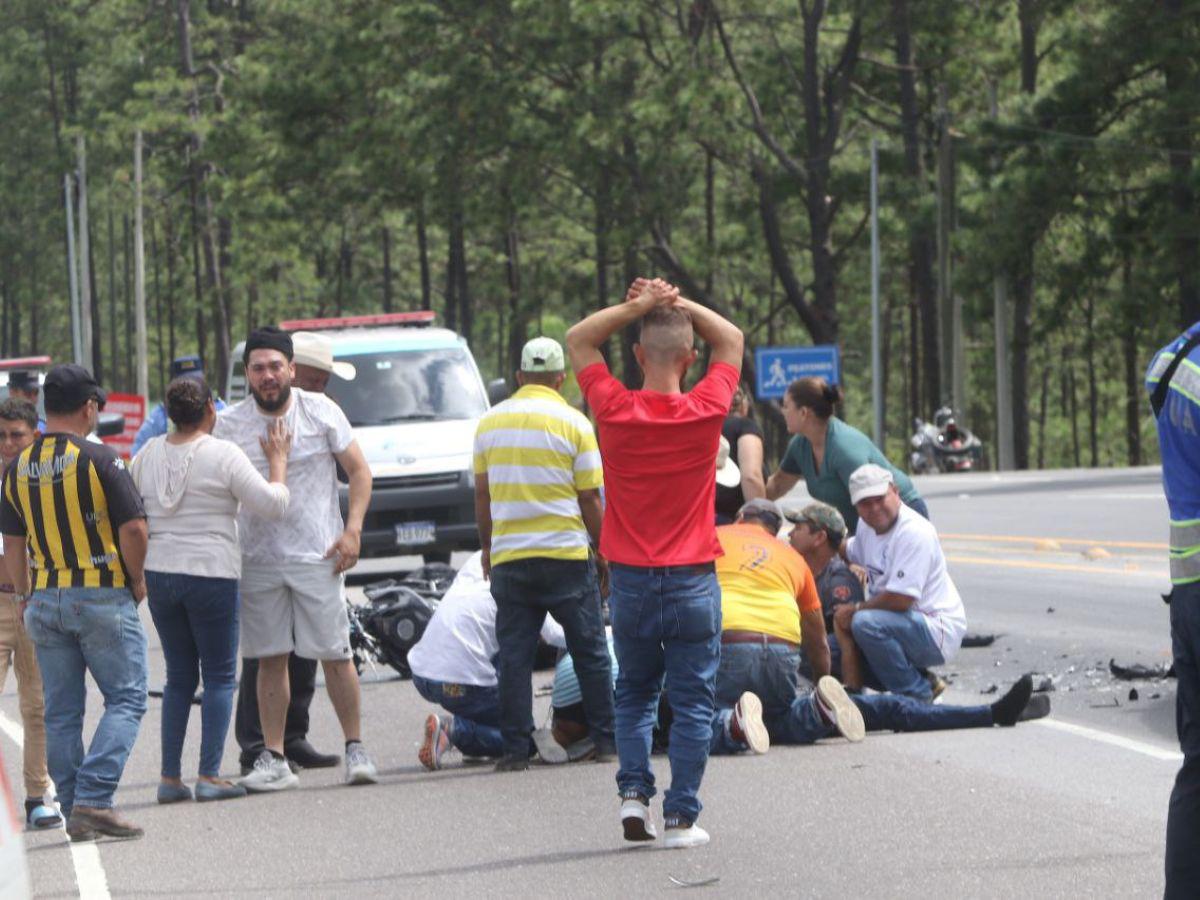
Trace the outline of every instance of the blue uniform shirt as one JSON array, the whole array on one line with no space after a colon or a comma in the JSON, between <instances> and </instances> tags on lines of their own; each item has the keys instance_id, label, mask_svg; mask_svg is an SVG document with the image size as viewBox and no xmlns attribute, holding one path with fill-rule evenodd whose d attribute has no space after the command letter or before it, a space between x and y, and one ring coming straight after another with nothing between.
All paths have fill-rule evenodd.
<instances>
[{"instance_id":1,"label":"blue uniform shirt","mask_svg":"<svg viewBox=\"0 0 1200 900\"><path fill-rule=\"evenodd\" d=\"M1200 345L1192 350L1173 375L1162 410L1156 421L1162 462L1163 482L1170 513L1170 554L1171 576L1173 584L1185 584L1200 581ZM1152 395L1163 373L1180 348L1200 327L1198 321L1156 354L1147 372L1145 384L1148 392Z\"/></svg>"},{"instance_id":2,"label":"blue uniform shirt","mask_svg":"<svg viewBox=\"0 0 1200 900\"><path fill-rule=\"evenodd\" d=\"M169 427L169 422L164 403L159 403L145 419L135 435L131 450L131 456L136 455L144 444L151 439L158 436L167 434ZM226 408L226 404L219 398L215 398L214 403L218 412Z\"/></svg>"}]
</instances>

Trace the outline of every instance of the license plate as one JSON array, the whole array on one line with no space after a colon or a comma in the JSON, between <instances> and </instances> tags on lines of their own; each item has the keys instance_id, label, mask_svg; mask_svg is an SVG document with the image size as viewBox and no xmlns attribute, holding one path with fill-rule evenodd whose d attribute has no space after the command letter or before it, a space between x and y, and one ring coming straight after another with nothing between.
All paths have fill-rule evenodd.
<instances>
[{"instance_id":1,"label":"license plate","mask_svg":"<svg viewBox=\"0 0 1200 900\"><path fill-rule=\"evenodd\" d=\"M417 522L399 523L395 525L396 544L403 546L423 545L433 543L436 539L436 526L434 522L423 521Z\"/></svg>"}]
</instances>

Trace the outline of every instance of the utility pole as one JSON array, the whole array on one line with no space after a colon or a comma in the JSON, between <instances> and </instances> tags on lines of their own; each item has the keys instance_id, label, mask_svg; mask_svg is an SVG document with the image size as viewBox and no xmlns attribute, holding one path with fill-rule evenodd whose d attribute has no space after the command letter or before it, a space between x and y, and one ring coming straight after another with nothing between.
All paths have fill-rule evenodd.
<instances>
[{"instance_id":1,"label":"utility pole","mask_svg":"<svg viewBox=\"0 0 1200 900\"><path fill-rule=\"evenodd\" d=\"M884 444L884 407L882 361L882 344L879 288L880 284L880 252L878 210L878 149L877 140L872 138L870 146L870 201L871 223L871 313L872 329L871 336L873 421L873 438L876 446L882 448Z\"/></svg>"},{"instance_id":2,"label":"utility pole","mask_svg":"<svg viewBox=\"0 0 1200 900\"><path fill-rule=\"evenodd\" d=\"M90 247L87 199L86 152L83 135L79 134L77 140L79 227L80 231L79 248L80 315L82 347L81 364L94 374L91 282L89 274Z\"/></svg>"},{"instance_id":3,"label":"utility pole","mask_svg":"<svg viewBox=\"0 0 1200 900\"><path fill-rule=\"evenodd\" d=\"M136 392L144 398L148 396L149 386L146 310L144 242L143 193L143 135L140 129L135 133L135 190L134 275L136 354Z\"/></svg>"},{"instance_id":4,"label":"utility pole","mask_svg":"<svg viewBox=\"0 0 1200 900\"><path fill-rule=\"evenodd\" d=\"M64 199L66 215L70 317L72 341L72 361L76 364L83 364L78 275L76 267L75 236L72 175L64 174Z\"/></svg>"},{"instance_id":5,"label":"utility pole","mask_svg":"<svg viewBox=\"0 0 1200 900\"><path fill-rule=\"evenodd\" d=\"M994 306L993 310L995 353L996 432L996 458L998 471L1007 471L1015 468L1010 365L1009 356L1008 297L1008 281L1003 267L998 267L994 276ZM997 89L994 80L990 85L990 113L993 120L998 119Z\"/></svg>"}]
</instances>

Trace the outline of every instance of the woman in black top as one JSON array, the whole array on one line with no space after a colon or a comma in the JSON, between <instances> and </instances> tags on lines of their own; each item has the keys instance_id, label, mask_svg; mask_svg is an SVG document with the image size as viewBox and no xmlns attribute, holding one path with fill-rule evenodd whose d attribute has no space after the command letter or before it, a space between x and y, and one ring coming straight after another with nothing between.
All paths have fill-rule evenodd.
<instances>
[{"instance_id":1,"label":"woman in black top","mask_svg":"<svg viewBox=\"0 0 1200 900\"><path fill-rule=\"evenodd\" d=\"M741 482L738 486L728 487L718 484L716 488L716 520L718 525L732 523L742 505L749 500L765 496L763 433L760 427L750 416L752 404L749 394L744 386L740 386L734 398L731 412L723 424L722 433L730 445L730 458L741 470Z\"/></svg>"}]
</instances>

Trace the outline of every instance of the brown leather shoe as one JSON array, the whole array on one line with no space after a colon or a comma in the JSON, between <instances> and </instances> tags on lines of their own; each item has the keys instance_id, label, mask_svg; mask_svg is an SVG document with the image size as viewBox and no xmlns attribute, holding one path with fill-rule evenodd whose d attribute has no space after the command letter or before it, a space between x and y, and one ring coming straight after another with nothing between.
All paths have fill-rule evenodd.
<instances>
[{"instance_id":1,"label":"brown leather shoe","mask_svg":"<svg viewBox=\"0 0 1200 900\"><path fill-rule=\"evenodd\" d=\"M73 842L93 840L99 836L106 836L119 839L136 839L142 837L144 833L143 829L122 818L113 809L93 808L76 806L72 811L66 827L67 835Z\"/></svg>"}]
</instances>

